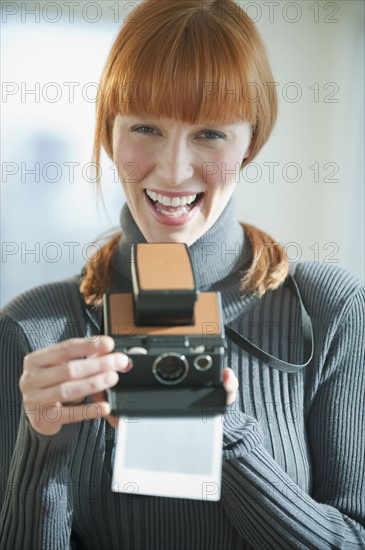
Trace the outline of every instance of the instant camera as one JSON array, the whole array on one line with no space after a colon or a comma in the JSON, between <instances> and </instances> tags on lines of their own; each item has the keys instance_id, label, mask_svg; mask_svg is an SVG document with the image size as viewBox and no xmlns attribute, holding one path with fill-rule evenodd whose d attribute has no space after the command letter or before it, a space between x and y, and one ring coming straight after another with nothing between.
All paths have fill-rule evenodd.
<instances>
[{"instance_id":1,"label":"instant camera","mask_svg":"<svg viewBox=\"0 0 365 550\"><path fill-rule=\"evenodd\" d=\"M211 416L225 413L226 393L223 383L223 365L226 345L222 320L220 292L197 292L188 246L180 243L133 244L131 262L133 293L106 293L103 298L104 332L115 340L115 349L128 355L132 367L128 372L120 373L117 385L107 391L113 415L130 417L147 416Z\"/></svg>"}]
</instances>

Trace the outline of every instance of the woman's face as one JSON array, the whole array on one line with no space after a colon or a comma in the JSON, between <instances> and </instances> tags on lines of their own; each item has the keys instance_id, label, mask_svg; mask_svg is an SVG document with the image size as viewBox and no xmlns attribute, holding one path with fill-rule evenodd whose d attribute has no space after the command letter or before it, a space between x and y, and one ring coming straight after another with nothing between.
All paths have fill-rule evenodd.
<instances>
[{"instance_id":1,"label":"woman's face","mask_svg":"<svg viewBox=\"0 0 365 550\"><path fill-rule=\"evenodd\" d=\"M251 128L248 122L226 125L206 124L190 125L166 118L154 119L142 116L117 115L113 130L113 155L128 204L134 219L148 242L184 242L189 246L202 236L217 220L227 204L239 179L240 167L243 160L247 155L251 137Z\"/></svg>"}]
</instances>

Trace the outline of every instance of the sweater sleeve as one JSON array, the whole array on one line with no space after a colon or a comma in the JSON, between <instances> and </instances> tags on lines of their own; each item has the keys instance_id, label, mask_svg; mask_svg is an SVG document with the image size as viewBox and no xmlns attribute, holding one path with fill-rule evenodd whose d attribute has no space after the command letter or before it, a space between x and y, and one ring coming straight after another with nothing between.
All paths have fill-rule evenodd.
<instances>
[{"instance_id":1,"label":"sweater sleeve","mask_svg":"<svg viewBox=\"0 0 365 550\"><path fill-rule=\"evenodd\" d=\"M71 441L75 440L75 425L66 426L55 436L50 437L39 434L32 428L23 410L21 396L18 386L24 355L32 350L20 326L9 317L3 316L0 322L1 338L2 342L0 372L0 401L5 409L1 417L1 439L3 443L0 448L1 498L2 502L0 544L1 550L48 549L69 549L72 518L72 485L69 473L69 465L71 458ZM39 414L35 408L34 414Z\"/></svg>"},{"instance_id":2,"label":"sweater sleeve","mask_svg":"<svg viewBox=\"0 0 365 550\"><path fill-rule=\"evenodd\" d=\"M265 549L365 549L365 410L365 371L364 358L365 336L364 313L365 296L363 287L355 295L332 341L307 421L308 442L312 458L313 482L311 496L303 492L278 465L262 445L256 421L241 412L227 419L229 436L225 436L222 488L222 503L230 520L240 534L256 548Z\"/></svg>"}]
</instances>

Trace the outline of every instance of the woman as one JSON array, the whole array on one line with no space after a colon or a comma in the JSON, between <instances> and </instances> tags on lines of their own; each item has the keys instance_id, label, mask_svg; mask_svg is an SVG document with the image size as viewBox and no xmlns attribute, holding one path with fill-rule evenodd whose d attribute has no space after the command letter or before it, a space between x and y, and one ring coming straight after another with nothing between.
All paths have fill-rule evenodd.
<instances>
[{"instance_id":1,"label":"woman","mask_svg":"<svg viewBox=\"0 0 365 550\"><path fill-rule=\"evenodd\" d=\"M85 267L80 277L34 289L11 302L3 312L2 402L6 408L2 421L1 486L3 500L1 548L69 548L184 549L363 548L365 544L364 513L364 289L354 276L337 267L304 261L291 268L314 330L314 355L309 365L294 374L279 372L231 343L227 349L225 380L230 405L224 419L222 498L219 503L121 494L111 492L109 441L114 443L115 429L103 392L117 383L117 372L129 368L126 355L113 353L113 341L100 336L102 294L106 291L131 292L130 249L132 242L177 241L189 244L199 289L221 291L225 322L272 355L292 363L301 363L303 350L299 303L284 283L290 268L280 245L256 228L234 221L235 163L245 166L256 156L270 135L276 117L277 105L273 80L264 48L252 22L233 1L173 0L146 0L122 29L110 53L100 84L94 154L98 163L102 145L116 163L127 201L121 212L121 232L114 236ZM240 101L230 92L239 83Z\"/></svg>"}]
</instances>

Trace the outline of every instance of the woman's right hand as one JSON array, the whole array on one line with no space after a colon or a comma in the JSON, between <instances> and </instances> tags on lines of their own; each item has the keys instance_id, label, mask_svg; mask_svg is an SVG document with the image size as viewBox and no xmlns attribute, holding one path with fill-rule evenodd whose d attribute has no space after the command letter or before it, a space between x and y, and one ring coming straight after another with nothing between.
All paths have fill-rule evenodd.
<instances>
[{"instance_id":1,"label":"woman's right hand","mask_svg":"<svg viewBox=\"0 0 365 550\"><path fill-rule=\"evenodd\" d=\"M63 425L110 415L110 405L105 400L80 404L86 397L102 392L114 386L118 380L118 373L129 369L129 360L126 354L120 353L112 353L115 343L111 337L102 335L95 341L89 341L83 338L70 339L32 352L24 357L23 366L23 373L19 381L19 385L23 398L24 409L31 425L39 433L45 435L53 435L60 431Z\"/></svg>"}]
</instances>

